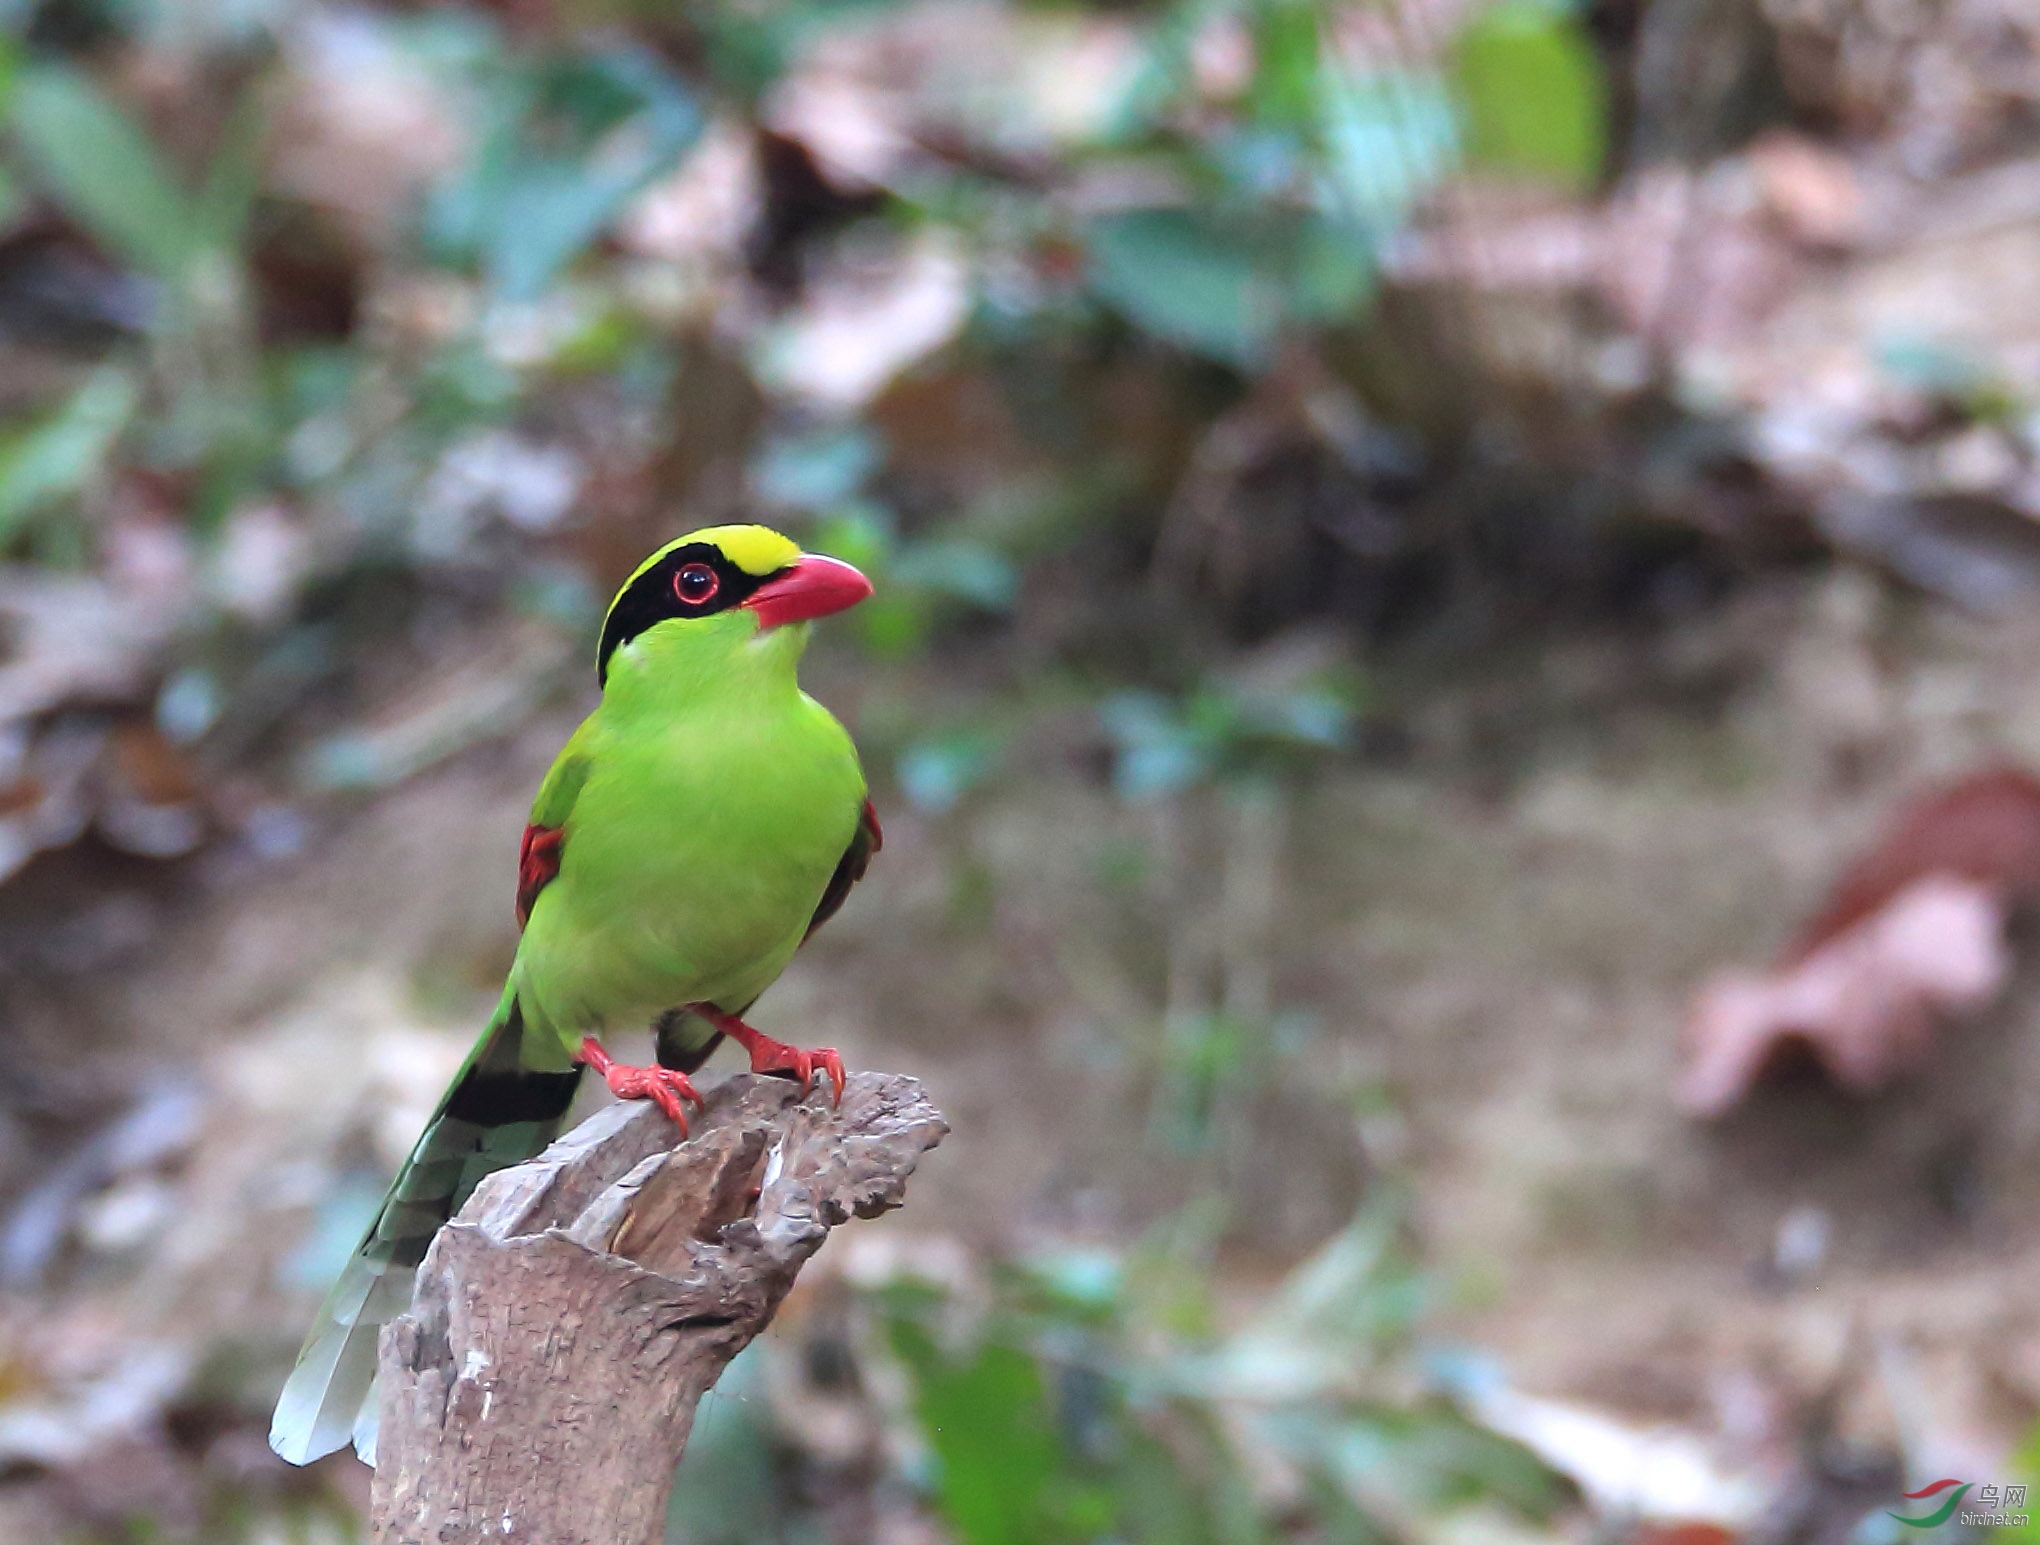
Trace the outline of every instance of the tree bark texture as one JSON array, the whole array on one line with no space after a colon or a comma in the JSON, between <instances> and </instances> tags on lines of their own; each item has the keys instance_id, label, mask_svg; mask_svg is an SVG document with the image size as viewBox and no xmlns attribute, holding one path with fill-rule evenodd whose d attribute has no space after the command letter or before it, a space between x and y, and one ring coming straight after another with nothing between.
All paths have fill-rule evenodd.
<instances>
[{"instance_id":1,"label":"tree bark texture","mask_svg":"<svg viewBox=\"0 0 2040 1545\"><path fill-rule=\"evenodd\" d=\"M839 1110L821 1087L804 1098L788 1080L740 1075L715 1088L686 1142L650 1103L605 1107L534 1160L489 1177L434 1241L421 1267L411 1311L382 1330L380 1429L371 1518L377 1545L448 1545L525 1540L538 1545L656 1545L664 1536L669 1487L699 1400L734 1355L762 1330L832 1225L900 1206L907 1177L948 1128L912 1078L863 1072L851 1075Z\"/></svg>"}]
</instances>

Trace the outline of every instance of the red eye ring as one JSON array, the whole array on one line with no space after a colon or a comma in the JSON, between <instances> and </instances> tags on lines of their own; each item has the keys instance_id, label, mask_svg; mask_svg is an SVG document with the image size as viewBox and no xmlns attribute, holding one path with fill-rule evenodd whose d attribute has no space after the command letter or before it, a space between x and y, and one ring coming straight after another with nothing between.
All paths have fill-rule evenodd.
<instances>
[{"instance_id":1,"label":"red eye ring","mask_svg":"<svg viewBox=\"0 0 2040 1545\"><path fill-rule=\"evenodd\" d=\"M712 600L720 589L720 578L708 563L693 562L685 565L675 572L672 582L673 591L677 600L687 606L701 606Z\"/></svg>"}]
</instances>

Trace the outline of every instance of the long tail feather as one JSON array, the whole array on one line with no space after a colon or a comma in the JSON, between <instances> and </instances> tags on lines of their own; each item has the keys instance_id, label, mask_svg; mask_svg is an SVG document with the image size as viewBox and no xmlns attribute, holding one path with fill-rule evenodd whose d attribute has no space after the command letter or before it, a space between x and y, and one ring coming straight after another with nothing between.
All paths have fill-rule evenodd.
<instances>
[{"instance_id":1,"label":"long tail feather","mask_svg":"<svg viewBox=\"0 0 2040 1545\"><path fill-rule=\"evenodd\" d=\"M374 1463L376 1362L379 1327L409 1306L415 1271L437 1229L454 1214L484 1176L533 1156L555 1137L579 1082L580 1072L532 1072L518 1065L523 1026L514 990L506 990L502 1004L395 1178L372 1224L325 1300L275 1407L269 1444L283 1459L304 1465L353 1441L363 1460Z\"/></svg>"}]
</instances>

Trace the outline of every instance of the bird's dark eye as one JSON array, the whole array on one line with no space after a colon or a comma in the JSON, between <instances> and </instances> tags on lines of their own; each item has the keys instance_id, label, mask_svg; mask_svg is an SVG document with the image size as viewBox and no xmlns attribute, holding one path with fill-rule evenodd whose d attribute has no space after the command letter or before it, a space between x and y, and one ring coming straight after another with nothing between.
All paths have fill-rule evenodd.
<instances>
[{"instance_id":1,"label":"bird's dark eye","mask_svg":"<svg viewBox=\"0 0 2040 1545\"><path fill-rule=\"evenodd\" d=\"M696 562L684 565L674 574L673 585L675 595L684 604L698 606L712 599L720 588L719 576L708 564Z\"/></svg>"}]
</instances>

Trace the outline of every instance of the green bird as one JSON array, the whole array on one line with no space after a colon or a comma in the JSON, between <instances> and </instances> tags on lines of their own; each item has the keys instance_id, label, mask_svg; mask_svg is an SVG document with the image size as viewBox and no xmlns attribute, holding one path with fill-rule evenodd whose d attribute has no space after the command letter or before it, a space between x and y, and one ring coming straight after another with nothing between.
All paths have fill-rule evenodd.
<instances>
[{"instance_id":1,"label":"green bird","mask_svg":"<svg viewBox=\"0 0 2040 1545\"><path fill-rule=\"evenodd\" d=\"M651 1098L685 1131L684 1101L701 1101L689 1078L726 1035L748 1050L752 1070L796 1078L804 1088L823 1070L840 1101L844 1072L836 1050L803 1051L761 1035L739 1018L781 972L801 943L840 907L882 840L853 742L837 719L800 689L796 671L814 619L851 607L872 591L861 572L756 525L698 529L654 553L626 582L608 609L597 652L601 702L570 738L540 785L521 844L516 909L522 935L499 1006L386 1194L376 1218L325 1301L275 1409L270 1446L300 1465L353 1441L372 1463L377 1329L408 1306L415 1272L432 1237L487 1174L535 1155L556 1135L585 1067L593 1067L620 1098ZM653 1023L658 1066L617 1064L596 1036Z\"/></svg>"}]
</instances>

